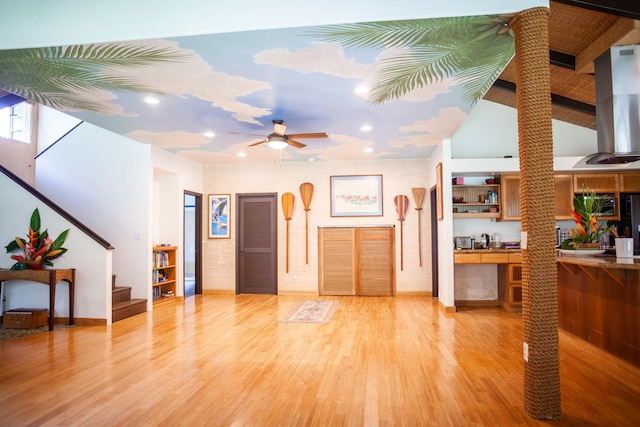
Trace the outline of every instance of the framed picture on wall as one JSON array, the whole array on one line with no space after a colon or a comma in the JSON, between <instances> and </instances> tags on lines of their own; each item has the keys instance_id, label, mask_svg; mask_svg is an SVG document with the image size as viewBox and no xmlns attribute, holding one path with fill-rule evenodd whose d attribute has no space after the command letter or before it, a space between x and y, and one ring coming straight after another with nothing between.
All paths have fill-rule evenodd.
<instances>
[{"instance_id":1,"label":"framed picture on wall","mask_svg":"<svg viewBox=\"0 0 640 427\"><path fill-rule=\"evenodd\" d=\"M208 215L209 233L208 237L212 239L217 238L230 238L230 218L231 214L230 205L230 194L210 194L208 200Z\"/></svg>"},{"instance_id":2,"label":"framed picture on wall","mask_svg":"<svg viewBox=\"0 0 640 427\"><path fill-rule=\"evenodd\" d=\"M348 176L330 176L330 183L331 205L331 217L337 217L362 216L383 216L382 175L350 175Z\"/></svg>"}]
</instances>

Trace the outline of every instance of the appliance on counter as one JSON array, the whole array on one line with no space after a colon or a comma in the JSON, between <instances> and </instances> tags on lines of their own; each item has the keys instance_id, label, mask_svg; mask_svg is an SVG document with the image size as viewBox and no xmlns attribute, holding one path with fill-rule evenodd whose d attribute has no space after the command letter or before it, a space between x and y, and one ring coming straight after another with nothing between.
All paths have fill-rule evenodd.
<instances>
[{"instance_id":1,"label":"appliance on counter","mask_svg":"<svg viewBox=\"0 0 640 427\"><path fill-rule=\"evenodd\" d=\"M617 225L618 225L617 230L620 236L625 238L628 233L628 237L632 237L634 242L634 254L640 252L640 193L620 193L620 220Z\"/></svg>"},{"instance_id":2,"label":"appliance on counter","mask_svg":"<svg viewBox=\"0 0 640 427\"><path fill-rule=\"evenodd\" d=\"M455 249L474 249L474 244L473 240L476 240L469 237L455 237Z\"/></svg>"}]
</instances>

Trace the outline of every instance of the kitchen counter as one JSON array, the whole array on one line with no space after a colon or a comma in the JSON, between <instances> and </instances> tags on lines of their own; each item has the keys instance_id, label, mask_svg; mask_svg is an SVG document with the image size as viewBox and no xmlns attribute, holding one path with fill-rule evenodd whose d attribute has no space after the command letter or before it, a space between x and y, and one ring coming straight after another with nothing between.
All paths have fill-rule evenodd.
<instances>
[{"instance_id":1,"label":"kitchen counter","mask_svg":"<svg viewBox=\"0 0 640 427\"><path fill-rule=\"evenodd\" d=\"M608 352L635 365L640 367L640 331L637 327L640 322L640 311L638 305L640 298L639 274L640 268L640 259L619 259L614 256L569 257L562 256L557 259L558 281L558 313L559 327Z\"/></svg>"},{"instance_id":2,"label":"kitchen counter","mask_svg":"<svg viewBox=\"0 0 640 427\"><path fill-rule=\"evenodd\" d=\"M521 248L513 249L499 248L501 249L473 249L475 250L469 249L456 249L454 250L454 254L463 253L473 253L471 254L478 253L521 253Z\"/></svg>"},{"instance_id":3,"label":"kitchen counter","mask_svg":"<svg viewBox=\"0 0 640 427\"><path fill-rule=\"evenodd\" d=\"M640 270L640 259L630 258L629 259L623 258L618 258L614 256L599 256L577 257L564 256L560 255L557 260L560 264L594 267L606 269L638 270Z\"/></svg>"}]
</instances>

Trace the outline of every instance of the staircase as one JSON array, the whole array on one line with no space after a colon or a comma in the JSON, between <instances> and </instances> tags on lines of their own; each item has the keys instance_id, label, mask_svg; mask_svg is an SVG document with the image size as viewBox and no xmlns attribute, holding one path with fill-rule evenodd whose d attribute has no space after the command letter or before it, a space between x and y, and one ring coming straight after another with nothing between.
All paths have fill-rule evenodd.
<instances>
[{"instance_id":1,"label":"staircase","mask_svg":"<svg viewBox=\"0 0 640 427\"><path fill-rule=\"evenodd\" d=\"M146 312L147 299L131 299L131 287L116 286L116 276L115 273L112 277L112 323L141 313Z\"/></svg>"}]
</instances>

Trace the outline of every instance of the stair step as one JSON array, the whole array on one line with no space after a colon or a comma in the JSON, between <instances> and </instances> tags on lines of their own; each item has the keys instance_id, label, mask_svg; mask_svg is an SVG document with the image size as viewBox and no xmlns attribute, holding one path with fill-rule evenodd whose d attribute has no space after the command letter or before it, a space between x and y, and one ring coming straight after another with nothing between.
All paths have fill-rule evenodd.
<instances>
[{"instance_id":1,"label":"stair step","mask_svg":"<svg viewBox=\"0 0 640 427\"><path fill-rule=\"evenodd\" d=\"M127 301L131 299L131 287L116 287L112 288L112 304L114 305L117 303Z\"/></svg>"},{"instance_id":2,"label":"stair step","mask_svg":"<svg viewBox=\"0 0 640 427\"><path fill-rule=\"evenodd\" d=\"M112 305L112 323L138 314L146 312L147 299L132 299L125 301L119 302Z\"/></svg>"}]
</instances>

